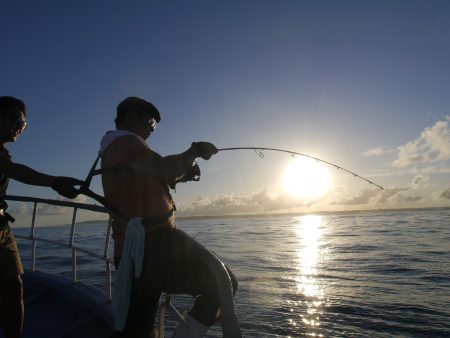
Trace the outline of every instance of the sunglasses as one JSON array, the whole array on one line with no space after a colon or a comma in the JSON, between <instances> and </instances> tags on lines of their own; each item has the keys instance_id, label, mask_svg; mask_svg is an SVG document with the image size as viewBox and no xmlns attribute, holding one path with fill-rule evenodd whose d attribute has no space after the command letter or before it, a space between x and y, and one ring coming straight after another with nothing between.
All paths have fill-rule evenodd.
<instances>
[{"instance_id":1,"label":"sunglasses","mask_svg":"<svg viewBox=\"0 0 450 338\"><path fill-rule=\"evenodd\" d=\"M137 112L136 111L136 116L138 116L140 118L147 120L151 131L153 132L156 128L156 126L157 122L155 118L150 115L151 114L144 112L139 112L141 111Z\"/></svg>"},{"instance_id":2,"label":"sunglasses","mask_svg":"<svg viewBox=\"0 0 450 338\"><path fill-rule=\"evenodd\" d=\"M148 122L150 126L151 131L154 131L156 129L156 125L157 123L155 119L154 118L150 118L148 121Z\"/></svg>"},{"instance_id":3,"label":"sunglasses","mask_svg":"<svg viewBox=\"0 0 450 338\"><path fill-rule=\"evenodd\" d=\"M20 130L20 132L22 132L26 129L27 125L27 124L26 120L16 115L2 115L7 118L15 124L14 127Z\"/></svg>"}]
</instances>

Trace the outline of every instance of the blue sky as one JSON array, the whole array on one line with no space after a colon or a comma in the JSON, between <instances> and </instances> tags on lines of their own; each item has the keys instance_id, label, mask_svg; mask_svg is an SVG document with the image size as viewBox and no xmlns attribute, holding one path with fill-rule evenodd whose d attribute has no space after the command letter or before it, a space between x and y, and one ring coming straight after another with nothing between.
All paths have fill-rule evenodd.
<instances>
[{"instance_id":1,"label":"blue sky","mask_svg":"<svg viewBox=\"0 0 450 338\"><path fill-rule=\"evenodd\" d=\"M208 162L199 160L202 171L202 181L178 186L174 199L179 203L180 215L360 209L435 206L448 206L450 198L450 133L449 129L450 47L450 1L265 1L2 1L0 35L2 43L0 69L0 94L17 96L27 103L29 127L15 144L7 145L16 161L48 173L84 178L96 156L99 141L106 130L112 129L116 104L128 96L140 96L153 102L162 113L162 120L148 144L162 155L182 152L195 140L209 140L219 147L246 146L276 147L306 153L343 166L384 186L384 192L342 172L329 168L332 182L327 193L319 199L306 201L286 195L280 188L280 177L292 159L287 155L266 152L263 160L251 151L220 153ZM57 198L50 189L29 187L13 182L8 193ZM29 209L16 205L12 208L18 214ZM95 191L101 192L99 179L94 182Z\"/></svg>"}]
</instances>

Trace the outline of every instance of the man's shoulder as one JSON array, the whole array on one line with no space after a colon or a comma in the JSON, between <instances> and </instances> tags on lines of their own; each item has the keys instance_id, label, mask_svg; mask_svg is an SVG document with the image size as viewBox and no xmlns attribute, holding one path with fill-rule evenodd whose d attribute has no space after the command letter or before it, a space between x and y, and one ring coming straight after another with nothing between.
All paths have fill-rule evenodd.
<instances>
[{"instance_id":1,"label":"man's shoulder","mask_svg":"<svg viewBox=\"0 0 450 338\"><path fill-rule=\"evenodd\" d=\"M142 138L137 135L133 134L129 134L121 137L117 139L112 142L111 146L134 147L138 147L149 148L147 144Z\"/></svg>"},{"instance_id":2,"label":"man's shoulder","mask_svg":"<svg viewBox=\"0 0 450 338\"><path fill-rule=\"evenodd\" d=\"M136 135L132 134L128 134L120 137L112 141L109 145L105 150L106 153L112 150L121 152L124 151L134 151L138 150L149 149L149 147L143 139Z\"/></svg>"},{"instance_id":3,"label":"man's shoulder","mask_svg":"<svg viewBox=\"0 0 450 338\"><path fill-rule=\"evenodd\" d=\"M111 162L114 163L122 161L138 154L150 151L150 149L146 142L136 135L131 134L129 135L125 135L112 141L110 145L105 149L103 155L102 154L103 163L107 163Z\"/></svg>"}]
</instances>

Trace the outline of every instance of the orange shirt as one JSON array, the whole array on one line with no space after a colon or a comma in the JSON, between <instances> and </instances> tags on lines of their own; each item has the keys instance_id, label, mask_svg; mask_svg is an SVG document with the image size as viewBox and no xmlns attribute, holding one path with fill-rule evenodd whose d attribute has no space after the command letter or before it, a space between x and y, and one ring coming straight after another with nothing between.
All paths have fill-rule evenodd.
<instances>
[{"instance_id":1,"label":"orange shirt","mask_svg":"<svg viewBox=\"0 0 450 338\"><path fill-rule=\"evenodd\" d=\"M110 171L102 174L102 181L105 197L108 203L120 211L124 215L131 218L136 217L151 218L160 216L166 214L173 208L172 199L167 189L164 185L157 177L147 174L140 173L126 165L145 156L159 156L150 149L143 139L135 135L127 135L114 140L106 149L103 154L101 165L102 169L113 167L118 165L125 168ZM114 257L120 257L122 253L127 227L127 221L122 217L111 215L113 219L112 221L113 237L115 241L114 252ZM173 216L167 224L173 226Z\"/></svg>"}]
</instances>

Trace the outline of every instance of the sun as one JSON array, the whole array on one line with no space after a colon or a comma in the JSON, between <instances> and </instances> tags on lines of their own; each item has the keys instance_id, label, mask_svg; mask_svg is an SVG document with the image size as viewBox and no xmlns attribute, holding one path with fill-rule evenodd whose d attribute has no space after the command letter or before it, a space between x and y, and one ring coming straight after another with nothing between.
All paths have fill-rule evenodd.
<instances>
[{"instance_id":1,"label":"sun","mask_svg":"<svg viewBox=\"0 0 450 338\"><path fill-rule=\"evenodd\" d=\"M331 177L328 170L323 163L313 159L307 158L295 158L285 170L282 177L282 187L287 193L295 197L306 200L314 200L320 198L329 190L331 183Z\"/></svg>"}]
</instances>

